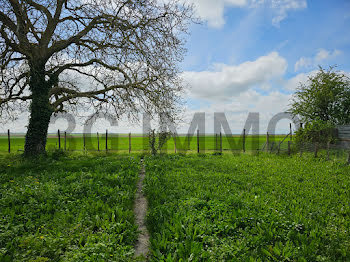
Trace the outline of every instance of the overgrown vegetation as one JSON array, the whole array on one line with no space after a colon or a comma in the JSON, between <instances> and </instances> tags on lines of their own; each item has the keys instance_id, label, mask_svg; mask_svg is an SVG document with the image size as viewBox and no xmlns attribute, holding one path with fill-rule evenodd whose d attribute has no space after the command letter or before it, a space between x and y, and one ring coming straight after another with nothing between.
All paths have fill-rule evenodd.
<instances>
[{"instance_id":1,"label":"overgrown vegetation","mask_svg":"<svg viewBox=\"0 0 350 262\"><path fill-rule=\"evenodd\" d=\"M299 128L301 129L297 130L294 137L297 144L297 145L301 146L306 143L316 143L322 146L326 145L328 143L334 143L337 141L337 137L336 128L333 124L329 122L325 122L320 120L316 120L306 124L304 128Z\"/></svg>"},{"instance_id":2,"label":"overgrown vegetation","mask_svg":"<svg viewBox=\"0 0 350 262\"><path fill-rule=\"evenodd\" d=\"M147 222L151 237L150 261L350 261L350 208L349 203L350 167L342 162L326 161L322 158L314 158L306 152L303 156L278 156L271 154L261 153L254 156L248 154L236 155L189 154L149 155L145 157L146 172L145 191L149 201ZM137 235L132 208L139 168L139 156L130 155L66 155L58 152L54 152L34 163L12 155L0 157L0 261L133 261L134 247Z\"/></svg>"},{"instance_id":3,"label":"overgrown vegetation","mask_svg":"<svg viewBox=\"0 0 350 262\"><path fill-rule=\"evenodd\" d=\"M24 161L20 156L0 158L0 261L120 261L131 260L134 251L133 245L137 237L137 229L133 222L134 217L132 208L139 168L138 158L122 156L74 156L66 157L54 154L47 158L34 162Z\"/></svg>"},{"instance_id":4,"label":"overgrown vegetation","mask_svg":"<svg viewBox=\"0 0 350 262\"><path fill-rule=\"evenodd\" d=\"M149 143L151 154L154 155L158 154L163 148L164 146L171 137L171 133L169 132L156 132L154 129L150 131L149 136Z\"/></svg>"},{"instance_id":5,"label":"overgrown vegetation","mask_svg":"<svg viewBox=\"0 0 350 262\"><path fill-rule=\"evenodd\" d=\"M350 261L350 208L349 204L350 168L345 164L316 159L306 154L301 158L297 156L287 157L260 154L260 156L242 155L238 156L226 155L221 156L205 155L197 155L187 156L173 155L150 157L146 159L146 191L149 201L148 225L151 234L152 254L151 261L330 261Z\"/></svg>"}]
</instances>

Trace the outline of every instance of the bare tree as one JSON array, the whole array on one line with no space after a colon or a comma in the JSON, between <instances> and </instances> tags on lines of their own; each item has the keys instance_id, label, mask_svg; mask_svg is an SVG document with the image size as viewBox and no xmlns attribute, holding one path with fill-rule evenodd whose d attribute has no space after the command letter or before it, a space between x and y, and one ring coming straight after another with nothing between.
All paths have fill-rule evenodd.
<instances>
[{"instance_id":1,"label":"bare tree","mask_svg":"<svg viewBox=\"0 0 350 262\"><path fill-rule=\"evenodd\" d=\"M152 114L157 114L166 111L170 117L176 115L181 101L182 84L178 77L179 73L178 64L184 57L184 40L189 24L194 21L192 7L174 0L5 0L0 0L0 75L1 79L0 94L0 112L2 118L12 117L15 111L30 109L30 116L25 145L25 155L37 155L45 152L47 132L51 114L73 110L80 106L92 107L95 113L112 112L118 117L125 114L129 117L133 117L142 111Z\"/></svg>"}]
</instances>

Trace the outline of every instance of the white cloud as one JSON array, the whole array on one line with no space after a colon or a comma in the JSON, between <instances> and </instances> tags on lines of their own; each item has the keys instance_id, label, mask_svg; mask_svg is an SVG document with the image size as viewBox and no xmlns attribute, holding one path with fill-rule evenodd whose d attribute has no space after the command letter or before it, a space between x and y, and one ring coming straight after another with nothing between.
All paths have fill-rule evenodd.
<instances>
[{"instance_id":1,"label":"white cloud","mask_svg":"<svg viewBox=\"0 0 350 262\"><path fill-rule=\"evenodd\" d=\"M296 62L294 67L295 71L299 71L302 68L306 68L310 67L313 63L313 59L311 58L306 57L302 57Z\"/></svg>"},{"instance_id":2,"label":"white cloud","mask_svg":"<svg viewBox=\"0 0 350 262\"><path fill-rule=\"evenodd\" d=\"M285 84L284 87L285 90L293 92L300 86L300 83L305 84L310 76L313 76L318 72L315 70L308 73L301 73L292 78L288 79Z\"/></svg>"},{"instance_id":3,"label":"white cloud","mask_svg":"<svg viewBox=\"0 0 350 262\"><path fill-rule=\"evenodd\" d=\"M341 53L339 50L335 50L332 52L330 52L324 49L320 49L315 58L315 62L320 62L324 60L333 58L337 56Z\"/></svg>"},{"instance_id":4,"label":"white cloud","mask_svg":"<svg viewBox=\"0 0 350 262\"><path fill-rule=\"evenodd\" d=\"M301 84L306 84L309 78L314 76L320 71L316 70L314 70L307 73L300 73L293 77L289 79L285 80L285 82L283 85L284 90L294 92L300 85ZM341 70L340 73L344 74L349 77L350 77L350 72L346 72Z\"/></svg>"},{"instance_id":5,"label":"white cloud","mask_svg":"<svg viewBox=\"0 0 350 262\"><path fill-rule=\"evenodd\" d=\"M224 13L226 8L234 7L239 8L243 8L245 7L254 9L257 8L266 7L272 10L273 14L272 24L275 26L279 26L280 22L286 18L289 11L293 11L307 8L307 4L306 0L214 0L182 0L194 5L197 15L207 22L210 27L217 28L221 28L225 24ZM160 1L168 1L166 0L157 0Z\"/></svg>"},{"instance_id":6,"label":"white cloud","mask_svg":"<svg viewBox=\"0 0 350 262\"><path fill-rule=\"evenodd\" d=\"M248 116L249 112L258 112L260 121L260 133L265 133L269 122L275 114L287 111L288 106L291 95L282 93L278 91L274 91L264 95L254 90L249 90L240 94L236 97L225 103L218 101L214 103L204 105L198 109L187 111L185 117L185 123L178 127L178 133L187 133L189 124L193 118L194 113L199 112L205 112L206 118L206 133L214 133L214 112L224 112L232 133L237 134L241 134ZM283 133L288 132L289 124L283 125L282 120L277 127L277 133Z\"/></svg>"},{"instance_id":7,"label":"white cloud","mask_svg":"<svg viewBox=\"0 0 350 262\"><path fill-rule=\"evenodd\" d=\"M315 56L313 57L302 57L296 62L294 67L295 71L298 71L304 68L310 68L315 66L324 61L329 60L330 60L341 54L341 51L340 51L336 49L332 51L333 52L323 49L319 49L319 50Z\"/></svg>"},{"instance_id":8,"label":"white cloud","mask_svg":"<svg viewBox=\"0 0 350 262\"><path fill-rule=\"evenodd\" d=\"M279 27L281 21L285 19L286 18L289 11L303 9L307 8L307 1L305 0L271 0L271 8L275 10L276 14L274 18L272 20L273 25Z\"/></svg>"},{"instance_id":9,"label":"white cloud","mask_svg":"<svg viewBox=\"0 0 350 262\"><path fill-rule=\"evenodd\" d=\"M247 1L245 0L214 0L216 1L210 0L190 0L194 5L197 13L202 19L207 21L209 26L215 28L221 28L225 23L224 16L224 12L225 8L230 7L242 7L247 5Z\"/></svg>"},{"instance_id":10,"label":"white cloud","mask_svg":"<svg viewBox=\"0 0 350 262\"><path fill-rule=\"evenodd\" d=\"M260 57L254 61L250 61L237 65L233 66L222 64L218 64L214 66L214 70L210 71L194 72L184 72L182 75L183 79L187 82L190 87L190 95L195 98L202 98L213 101L218 100L228 100L246 91L255 87L261 88L267 90L272 80L281 78L285 73L287 66L287 61L276 52L273 52L265 56Z\"/></svg>"}]
</instances>

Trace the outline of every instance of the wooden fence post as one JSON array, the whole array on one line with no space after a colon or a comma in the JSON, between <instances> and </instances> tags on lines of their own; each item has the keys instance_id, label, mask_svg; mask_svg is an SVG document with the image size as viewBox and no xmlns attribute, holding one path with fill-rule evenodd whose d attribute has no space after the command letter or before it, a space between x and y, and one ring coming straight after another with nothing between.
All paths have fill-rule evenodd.
<instances>
[{"instance_id":1,"label":"wooden fence post","mask_svg":"<svg viewBox=\"0 0 350 262\"><path fill-rule=\"evenodd\" d=\"M273 149L275 145L275 142L273 141L270 148L270 155L273 151Z\"/></svg>"},{"instance_id":2,"label":"wooden fence post","mask_svg":"<svg viewBox=\"0 0 350 262\"><path fill-rule=\"evenodd\" d=\"M327 161L331 160L330 159L330 143L328 140L327 145Z\"/></svg>"},{"instance_id":3,"label":"wooden fence post","mask_svg":"<svg viewBox=\"0 0 350 262\"><path fill-rule=\"evenodd\" d=\"M292 141L292 123L290 123L290 141Z\"/></svg>"},{"instance_id":4,"label":"wooden fence post","mask_svg":"<svg viewBox=\"0 0 350 262\"><path fill-rule=\"evenodd\" d=\"M61 142L60 135L60 131L58 128L58 143L59 147L58 145L60 151L61 148Z\"/></svg>"},{"instance_id":5,"label":"wooden fence post","mask_svg":"<svg viewBox=\"0 0 350 262\"><path fill-rule=\"evenodd\" d=\"M348 156L348 164L350 164L350 151L349 149Z\"/></svg>"},{"instance_id":6,"label":"wooden fence post","mask_svg":"<svg viewBox=\"0 0 350 262\"><path fill-rule=\"evenodd\" d=\"M100 151L100 145L99 136L99 132L97 132L97 141L98 151Z\"/></svg>"},{"instance_id":7,"label":"wooden fence post","mask_svg":"<svg viewBox=\"0 0 350 262\"><path fill-rule=\"evenodd\" d=\"M10 131L8 128L8 153L11 153L11 144L10 135Z\"/></svg>"},{"instance_id":8,"label":"wooden fence post","mask_svg":"<svg viewBox=\"0 0 350 262\"><path fill-rule=\"evenodd\" d=\"M188 142L188 150L191 150L190 145L190 135L188 132L187 136Z\"/></svg>"},{"instance_id":9,"label":"wooden fence post","mask_svg":"<svg viewBox=\"0 0 350 262\"><path fill-rule=\"evenodd\" d=\"M215 150L217 153L218 149L218 135L216 132L215 137Z\"/></svg>"},{"instance_id":10,"label":"wooden fence post","mask_svg":"<svg viewBox=\"0 0 350 262\"><path fill-rule=\"evenodd\" d=\"M66 146L67 134L65 130L64 135L64 149L66 152Z\"/></svg>"},{"instance_id":11,"label":"wooden fence post","mask_svg":"<svg viewBox=\"0 0 350 262\"><path fill-rule=\"evenodd\" d=\"M199 144L199 129L197 129L197 153L201 152L200 151Z\"/></svg>"},{"instance_id":12,"label":"wooden fence post","mask_svg":"<svg viewBox=\"0 0 350 262\"><path fill-rule=\"evenodd\" d=\"M129 155L131 152L131 133L129 133Z\"/></svg>"},{"instance_id":13,"label":"wooden fence post","mask_svg":"<svg viewBox=\"0 0 350 262\"><path fill-rule=\"evenodd\" d=\"M243 132L243 150L244 154L246 150L245 146L245 143L246 129L244 129Z\"/></svg>"},{"instance_id":14,"label":"wooden fence post","mask_svg":"<svg viewBox=\"0 0 350 262\"><path fill-rule=\"evenodd\" d=\"M269 134L267 131L266 136L266 150L268 153L269 149Z\"/></svg>"},{"instance_id":15,"label":"wooden fence post","mask_svg":"<svg viewBox=\"0 0 350 262\"><path fill-rule=\"evenodd\" d=\"M318 154L317 156L318 151L318 147L316 142L315 144L314 151L314 157L317 158Z\"/></svg>"},{"instance_id":16,"label":"wooden fence post","mask_svg":"<svg viewBox=\"0 0 350 262\"><path fill-rule=\"evenodd\" d=\"M329 157L330 151L329 153L330 149L330 143L332 143L328 141L327 144L327 159L329 162Z\"/></svg>"},{"instance_id":17,"label":"wooden fence post","mask_svg":"<svg viewBox=\"0 0 350 262\"><path fill-rule=\"evenodd\" d=\"M291 153L291 141L288 141L288 154L290 157Z\"/></svg>"},{"instance_id":18,"label":"wooden fence post","mask_svg":"<svg viewBox=\"0 0 350 262\"><path fill-rule=\"evenodd\" d=\"M223 152L222 139L222 134L220 131L220 152L222 153Z\"/></svg>"},{"instance_id":19,"label":"wooden fence post","mask_svg":"<svg viewBox=\"0 0 350 262\"><path fill-rule=\"evenodd\" d=\"M106 135L105 148L106 152L108 152L108 131L106 128Z\"/></svg>"}]
</instances>

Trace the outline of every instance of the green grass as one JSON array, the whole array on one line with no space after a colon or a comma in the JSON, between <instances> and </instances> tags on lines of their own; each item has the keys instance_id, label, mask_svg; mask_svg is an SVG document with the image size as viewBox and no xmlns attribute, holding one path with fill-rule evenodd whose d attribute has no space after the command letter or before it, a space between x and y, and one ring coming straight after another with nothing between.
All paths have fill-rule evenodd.
<instances>
[{"instance_id":1,"label":"green grass","mask_svg":"<svg viewBox=\"0 0 350 262\"><path fill-rule=\"evenodd\" d=\"M129 139L127 135L123 134L118 135L114 134L109 134L107 143L109 151L116 152L118 151L124 153L129 151ZM237 151L242 151L243 147L243 139L239 136L235 136L229 137L223 136L222 141L222 146L224 151L234 150ZM178 152L183 152L187 150L194 152L197 152L197 139L195 135L188 141L185 136L181 136L176 139L177 149ZM84 140L82 134L73 134L68 136L67 135L66 148L69 151L84 151ZM249 135L246 139L246 151L255 151L259 148L261 149L266 141L266 136L253 136ZM148 138L144 138L140 135L134 134L131 139L131 152L140 152L145 149L148 150ZM216 149L216 140L215 136L208 135L199 139L201 152L212 151ZM23 151L25 142L24 135L11 135L11 151L15 153ZM85 144L85 149L88 151L98 151L98 141L96 135L91 135L86 137ZM47 141L47 150L53 150L58 149L59 145L57 136L53 135L49 135ZM4 153L8 151L8 143L7 136L0 135L0 152ZM164 147L163 150L169 152L175 152L174 140L172 137ZM99 139L100 149L101 151L105 151L106 145L105 135L101 135ZM270 143L277 141L281 141L285 136L280 135L270 136ZM61 149L64 149L64 136L61 134ZM218 139L218 147L220 147L219 137Z\"/></svg>"},{"instance_id":2,"label":"green grass","mask_svg":"<svg viewBox=\"0 0 350 262\"><path fill-rule=\"evenodd\" d=\"M306 154L301 158L297 156L290 157L262 154L258 156L246 155L227 155L222 156L206 155L170 155L158 157L148 157L146 161L146 182L145 191L149 200L148 226L151 234L151 261L350 261L350 205L350 167L344 163L327 161L321 158L315 159Z\"/></svg>"},{"instance_id":3,"label":"green grass","mask_svg":"<svg viewBox=\"0 0 350 262\"><path fill-rule=\"evenodd\" d=\"M150 261L350 261L350 166L343 161L325 161L325 152L320 152L321 158L313 158L312 154L304 153L303 157L261 153L257 155L245 154L225 154L221 155L207 154L173 154L157 156L145 155L146 175L144 191L149 199L147 222L151 237L151 252ZM0 261L133 261L134 247L138 232L134 223L133 204L140 165L139 154L71 153L66 156L56 150L45 158L34 161L25 160L18 154L0 154Z\"/></svg>"},{"instance_id":4,"label":"green grass","mask_svg":"<svg viewBox=\"0 0 350 262\"><path fill-rule=\"evenodd\" d=\"M83 156L75 155L59 158L54 154L46 159L36 161L25 161L19 156L0 157L0 261L131 261L134 251L133 246L137 237L137 229L134 223L134 216L132 208L139 168L139 158L135 156L112 155L96 156Z\"/></svg>"}]
</instances>

